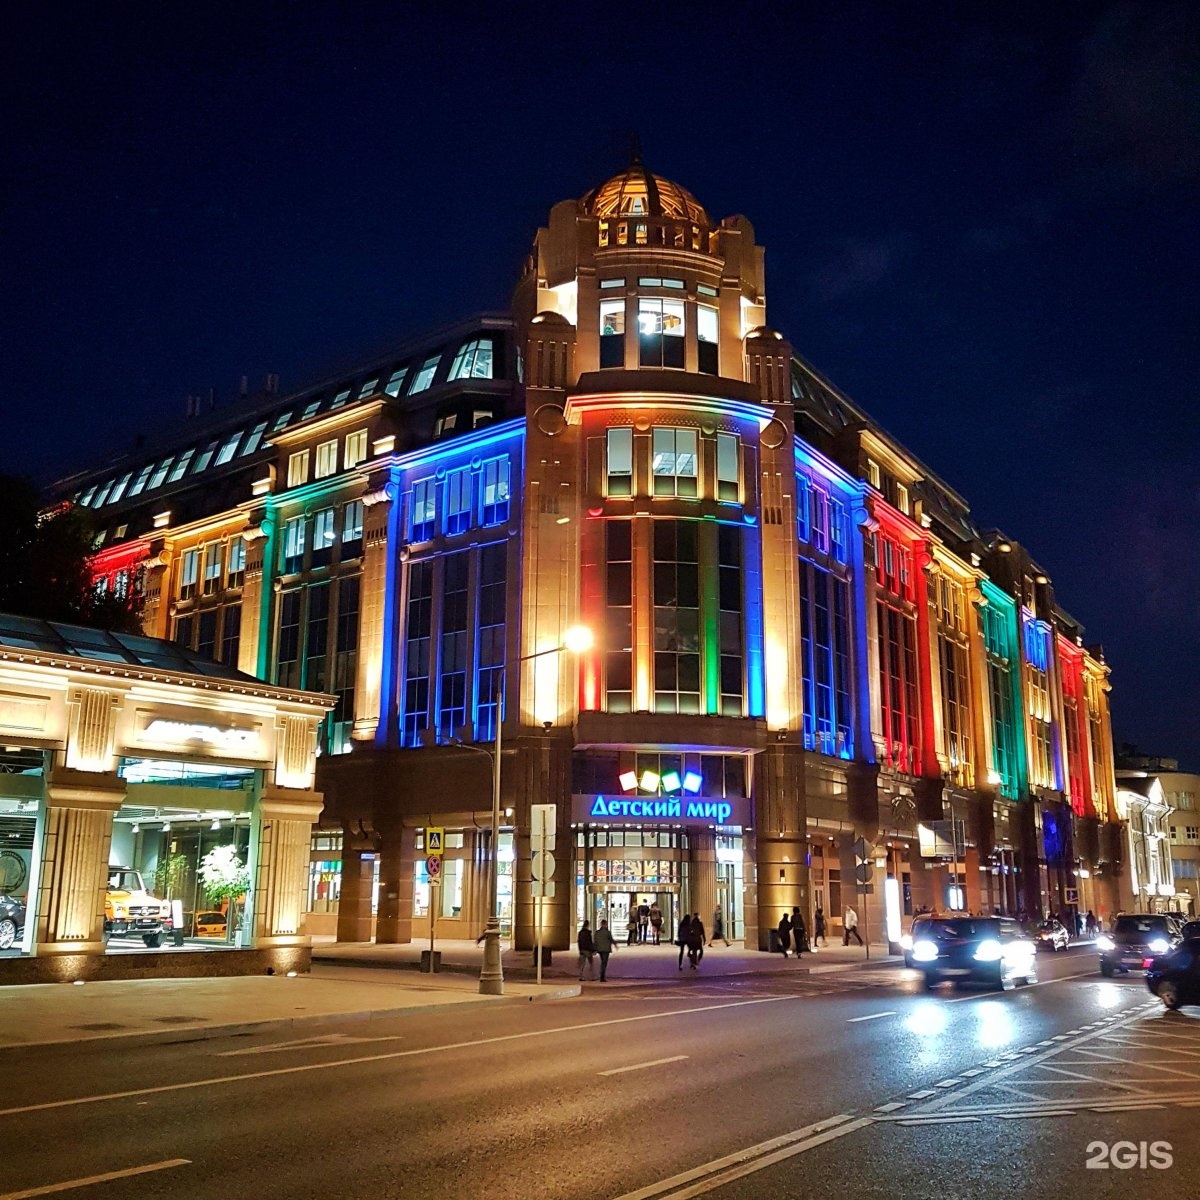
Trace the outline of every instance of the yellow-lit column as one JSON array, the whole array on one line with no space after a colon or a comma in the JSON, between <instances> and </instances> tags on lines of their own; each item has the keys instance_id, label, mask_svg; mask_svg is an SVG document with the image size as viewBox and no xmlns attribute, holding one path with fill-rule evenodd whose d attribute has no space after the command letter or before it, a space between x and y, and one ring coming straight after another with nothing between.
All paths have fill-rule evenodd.
<instances>
[{"instance_id":1,"label":"yellow-lit column","mask_svg":"<svg viewBox=\"0 0 1200 1200\"><path fill-rule=\"evenodd\" d=\"M769 950L769 931L777 926L781 914L798 905L808 922L809 898L806 833L807 807L804 780L804 752L796 742L774 742L756 759L754 770L754 827L757 864L757 929L759 950Z\"/></svg>"},{"instance_id":2,"label":"yellow-lit column","mask_svg":"<svg viewBox=\"0 0 1200 1200\"><path fill-rule=\"evenodd\" d=\"M300 932L301 921L307 906L311 837L312 829L321 812L324 800L318 792L265 788L259 796L253 819L251 855L252 887L250 933L251 946L260 947L309 944L308 936Z\"/></svg>"}]
</instances>

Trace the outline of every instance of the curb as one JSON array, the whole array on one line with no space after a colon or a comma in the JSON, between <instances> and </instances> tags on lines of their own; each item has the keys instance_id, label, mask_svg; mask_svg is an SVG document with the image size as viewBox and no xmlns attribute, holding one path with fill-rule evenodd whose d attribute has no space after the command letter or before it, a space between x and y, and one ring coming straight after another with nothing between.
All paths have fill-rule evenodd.
<instances>
[{"instance_id":1,"label":"curb","mask_svg":"<svg viewBox=\"0 0 1200 1200\"><path fill-rule=\"evenodd\" d=\"M67 1045L83 1048L95 1043L105 1044L135 1041L142 1045L163 1044L181 1044L224 1037L250 1036L274 1030L300 1029L347 1022L369 1022L443 1011L464 1006L464 1000L448 1000L431 1004L385 1009L373 1009L349 1012L312 1014L244 1022L195 1026L182 1025L172 1029L110 1032L86 1036L78 1035L10 1045L5 1048L6 1057L25 1050ZM578 997L583 990L579 984L564 984L539 995L494 997L485 1002L486 1006L519 1004Z\"/></svg>"}]
</instances>

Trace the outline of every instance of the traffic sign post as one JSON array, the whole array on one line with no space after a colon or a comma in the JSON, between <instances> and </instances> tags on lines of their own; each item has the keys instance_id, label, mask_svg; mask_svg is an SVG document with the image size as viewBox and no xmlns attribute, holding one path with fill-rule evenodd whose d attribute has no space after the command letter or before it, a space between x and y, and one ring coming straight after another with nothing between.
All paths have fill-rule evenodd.
<instances>
[{"instance_id":1,"label":"traffic sign post","mask_svg":"<svg viewBox=\"0 0 1200 1200\"><path fill-rule=\"evenodd\" d=\"M868 915L868 896L875 890L872 883L873 871L874 847L860 836L853 845L855 860L856 892L862 897L863 915L863 927L866 933L865 942L866 960L870 959L870 937Z\"/></svg>"},{"instance_id":2,"label":"traffic sign post","mask_svg":"<svg viewBox=\"0 0 1200 1200\"><path fill-rule=\"evenodd\" d=\"M429 881L429 936L430 942L427 954L422 953L422 969L432 973L438 969L439 964L435 949L435 935L437 910L440 905L440 894L442 882L442 870L443 862L440 851L444 841L441 830L427 830L427 850L430 843L430 834L435 832L439 835L437 839L438 853L428 852L426 860L426 871Z\"/></svg>"},{"instance_id":3,"label":"traffic sign post","mask_svg":"<svg viewBox=\"0 0 1200 1200\"><path fill-rule=\"evenodd\" d=\"M535 901L536 919L536 980L539 986L542 981L543 951L542 942L544 900L555 896L555 884L553 880L555 865L553 853L556 837L557 806L553 804L531 805L531 894Z\"/></svg>"}]
</instances>

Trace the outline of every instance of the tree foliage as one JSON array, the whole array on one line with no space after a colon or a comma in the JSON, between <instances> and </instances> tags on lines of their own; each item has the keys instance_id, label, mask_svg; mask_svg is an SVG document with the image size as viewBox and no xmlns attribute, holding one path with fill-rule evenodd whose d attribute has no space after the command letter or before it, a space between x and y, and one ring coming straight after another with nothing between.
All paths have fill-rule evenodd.
<instances>
[{"instance_id":1,"label":"tree foliage","mask_svg":"<svg viewBox=\"0 0 1200 1200\"><path fill-rule=\"evenodd\" d=\"M99 595L93 585L88 560L93 548L94 528L89 512L68 504L46 512L36 485L24 477L0 474L0 509L6 517L0 524L0 612L124 632L140 632L139 601L133 596Z\"/></svg>"}]
</instances>

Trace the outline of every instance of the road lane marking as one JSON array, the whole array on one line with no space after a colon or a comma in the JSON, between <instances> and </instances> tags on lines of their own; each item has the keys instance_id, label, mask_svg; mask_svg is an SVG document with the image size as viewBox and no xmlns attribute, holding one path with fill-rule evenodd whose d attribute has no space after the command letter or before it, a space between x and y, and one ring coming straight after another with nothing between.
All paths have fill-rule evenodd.
<instances>
[{"instance_id":1,"label":"road lane marking","mask_svg":"<svg viewBox=\"0 0 1200 1200\"><path fill-rule=\"evenodd\" d=\"M404 1040L403 1035L394 1035L378 1037L359 1037L342 1034L327 1034L256 1047L243 1048L214 1053L218 1057L232 1057L262 1055L300 1050L317 1049L350 1045Z\"/></svg>"},{"instance_id":2,"label":"road lane marking","mask_svg":"<svg viewBox=\"0 0 1200 1200\"><path fill-rule=\"evenodd\" d=\"M177 1158L58 1183L46 1185L0 1195L0 1200L31 1200L35 1197L45 1196L65 1191L191 1164L191 1160Z\"/></svg>"},{"instance_id":3,"label":"road lane marking","mask_svg":"<svg viewBox=\"0 0 1200 1200\"><path fill-rule=\"evenodd\" d=\"M854 1018L847 1019L847 1023L856 1023L896 1015L898 1014L894 1011L885 1011L871 1014Z\"/></svg>"},{"instance_id":4,"label":"road lane marking","mask_svg":"<svg viewBox=\"0 0 1200 1200\"><path fill-rule=\"evenodd\" d=\"M290 1075L423 1056L560 1034L708 1012L714 1012L793 999L789 996L747 999L720 1004L616 1018L494 1036L487 1038L358 1056L349 1058L169 1084L97 1095L73 1097L4 1109L0 1109L1 1117L166 1093L252 1080Z\"/></svg>"},{"instance_id":5,"label":"road lane marking","mask_svg":"<svg viewBox=\"0 0 1200 1200\"><path fill-rule=\"evenodd\" d=\"M890 1113L906 1107L906 1103L894 1101L883 1105L877 1106L873 1111L881 1113Z\"/></svg>"},{"instance_id":6,"label":"road lane marking","mask_svg":"<svg viewBox=\"0 0 1200 1200\"><path fill-rule=\"evenodd\" d=\"M839 1114L822 1121L741 1150L619 1197L615 1200L686 1200L714 1190L747 1175L872 1124L871 1118L852 1119L850 1114Z\"/></svg>"},{"instance_id":7,"label":"road lane marking","mask_svg":"<svg viewBox=\"0 0 1200 1200\"><path fill-rule=\"evenodd\" d=\"M931 1090L923 1090L909 1095L908 1100L922 1100L934 1095L935 1093Z\"/></svg>"},{"instance_id":8,"label":"road lane marking","mask_svg":"<svg viewBox=\"0 0 1200 1200\"><path fill-rule=\"evenodd\" d=\"M685 1060L690 1057L687 1055L678 1055L669 1057L630 1065L598 1072L599 1076L611 1076Z\"/></svg>"}]
</instances>

